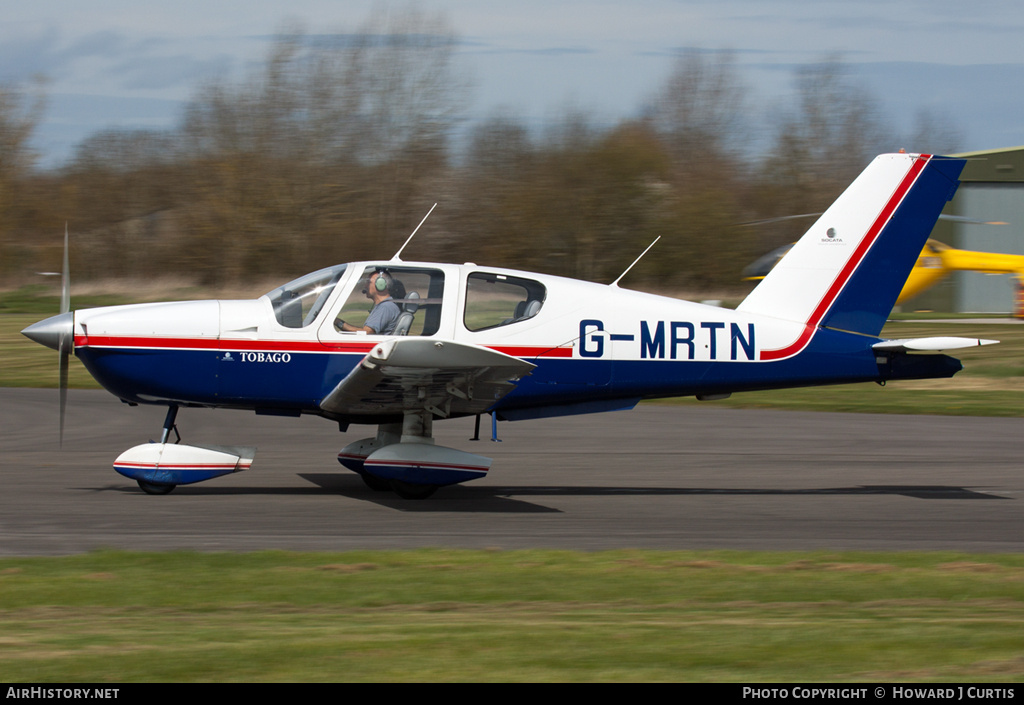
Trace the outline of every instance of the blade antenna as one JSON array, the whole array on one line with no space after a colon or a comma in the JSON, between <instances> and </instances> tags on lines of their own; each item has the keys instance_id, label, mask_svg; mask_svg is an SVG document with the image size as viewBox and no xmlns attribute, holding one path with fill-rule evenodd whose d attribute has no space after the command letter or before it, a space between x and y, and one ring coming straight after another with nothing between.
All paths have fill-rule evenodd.
<instances>
[{"instance_id":1,"label":"blade antenna","mask_svg":"<svg viewBox=\"0 0 1024 705\"><path fill-rule=\"evenodd\" d=\"M73 341L73 324L71 331L61 331L58 342L59 360L59 447L62 447L67 397L69 357ZM68 313L70 309L70 287L68 226L66 222L65 229L60 308L60 314Z\"/></svg>"},{"instance_id":2,"label":"blade antenna","mask_svg":"<svg viewBox=\"0 0 1024 705\"><path fill-rule=\"evenodd\" d=\"M400 248L391 259L391 261L401 261L400 255L411 240L436 207L438 203L435 203L406 240Z\"/></svg>"},{"instance_id":3,"label":"blade antenna","mask_svg":"<svg viewBox=\"0 0 1024 705\"><path fill-rule=\"evenodd\" d=\"M616 280L609 285L609 286L617 288L619 282L646 254L661 238L659 235L641 254L641 255L636 258Z\"/></svg>"}]
</instances>

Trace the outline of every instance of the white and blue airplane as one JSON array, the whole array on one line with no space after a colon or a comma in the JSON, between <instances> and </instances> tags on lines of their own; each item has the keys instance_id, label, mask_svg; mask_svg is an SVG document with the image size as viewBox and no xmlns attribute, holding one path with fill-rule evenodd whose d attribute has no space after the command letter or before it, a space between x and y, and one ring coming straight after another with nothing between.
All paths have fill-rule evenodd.
<instances>
[{"instance_id":1,"label":"white and blue airplane","mask_svg":"<svg viewBox=\"0 0 1024 705\"><path fill-rule=\"evenodd\" d=\"M954 195L964 160L901 153L878 156L735 310L703 305L580 280L472 264L438 264L392 260L334 265L292 281L253 301L219 300L129 305L70 311L65 288L61 314L25 328L25 336L61 351L61 424L68 354L74 353L101 385L126 403L168 406L160 442L139 445L118 456L113 467L152 495L249 468L255 448L185 445L177 433L176 416L180 407L234 408L281 416L314 415L334 420L344 433L351 424L376 424L376 435L349 443L337 457L374 489L393 491L404 498L424 498L441 487L485 476L491 459L434 444L433 421L490 413L492 423L632 408L642 399L687 396L709 401L743 391L874 381L951 377L962 366L941 351L996 342L964 338L880 339L880 331L943 206ZM367 289L373 299L391 299L393 331L377 331L367 318Z\"/></svg>"}]
</instances>

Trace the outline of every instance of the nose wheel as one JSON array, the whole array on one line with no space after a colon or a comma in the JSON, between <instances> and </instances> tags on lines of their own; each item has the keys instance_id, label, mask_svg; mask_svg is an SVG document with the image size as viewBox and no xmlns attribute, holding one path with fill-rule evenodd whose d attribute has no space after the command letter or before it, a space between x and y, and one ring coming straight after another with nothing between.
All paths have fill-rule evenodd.
<instances>
[{"instance_id":1,"label":"nose wheel","mask_svg":"<svg viewBox=\"0 0 1024 705\"><path fill-rule=\"evenodd\" d=\"M181 438L175 423L178 407L176 404L171 404L166 415L161 437L161 443L166 443L172 430L180 443ZM137 478L137 483L140 489L147 494L152 495L165 495L170 493L176 488L177 484L170 484L156 483Z\"/></svg>"}]
</instances>

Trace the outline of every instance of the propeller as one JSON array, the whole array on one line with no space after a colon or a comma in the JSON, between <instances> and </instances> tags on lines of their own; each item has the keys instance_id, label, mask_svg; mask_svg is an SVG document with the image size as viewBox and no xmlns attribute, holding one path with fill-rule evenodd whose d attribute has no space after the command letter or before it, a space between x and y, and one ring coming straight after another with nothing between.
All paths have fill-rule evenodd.
<instances>
[{"instance_id":1,"label":"propeller","mask_svg":"<svg viewBox=\"0 0 1024 705\"><path fill-rule=\"evenodd\" d=\"M36 342L59 352L59 414L60 441L62 445L67 395L69 359L74 343L74 313L70 311L70 291L68 230L65 224L65 232L60 313L31 325L21 331L23 335Z\"/></svg>"},{"instance_id":2,"label":"propeller","mask_svg":"<svg viewBox=\"0 0 1024 705\"><path fill-rule=\"evenodd\" d=\"M73 321L72 325L64 328L59 332L58 346L59 358L59 446L62 447L67 398L69 358L73 344ZM70 309L69 243L68 236L68 227L66 222L65 228L61 289L60 316L69 313Z\"/></svg>"}]
</instances>

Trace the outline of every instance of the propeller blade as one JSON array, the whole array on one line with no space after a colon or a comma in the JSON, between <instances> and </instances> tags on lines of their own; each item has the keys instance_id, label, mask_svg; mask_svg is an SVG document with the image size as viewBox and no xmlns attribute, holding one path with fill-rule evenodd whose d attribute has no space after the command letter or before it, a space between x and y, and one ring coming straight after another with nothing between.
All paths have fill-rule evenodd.
<instances>
[{"instance_id":1,"label":"propeller blade","mask_svg":"<svg viewBox=\"0 0 1024 705\"><path fill-rule=\"evenodd\" d=\"M68 377L69 358L74 346L74 313L69 311L35 323L22 330L22 334L36 342L59 352L59 377L61 424L63 429L63 423Z\"/></svg>"},{"instance_id":2,"label":"propeller blade","mask_svg":"<svg viewBox=\"0 0 1024 705\"><path fill-rule=\"evenodd\" d=\"M70 347L69 336L61 336L59 346L59 447L62 447L67 399L68 374Z\"/></svg>"},{"instance_id":3,"label":"propeller blade","mask_svg":"<svg viewBox=\"0 0 1024 705\"><path fill-rule=\"evenodd\" d=\"M70 284L69 261L69 250L68 227L66 222L65 229L63 263L62 276L60 313L67 313L70 309Z\"/></svg>"},{"instance_id":4,"label":"propeller blade","mask_svg":"<svg viewBox=\"0 0 1024 705\"><path fill-rule=\"evenodd\" d=\"M59 447L62 447L67 398L69 358L73 342L73 319L71 324L60 332L58 341L59 359ZM68 226L66 222L65 228L61 292L60 313L65 314L70 311L70 282Z\"/></svg>"}]
</instances>

